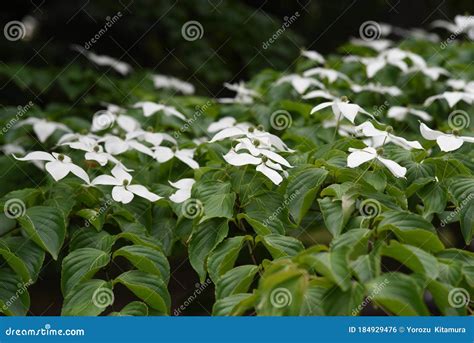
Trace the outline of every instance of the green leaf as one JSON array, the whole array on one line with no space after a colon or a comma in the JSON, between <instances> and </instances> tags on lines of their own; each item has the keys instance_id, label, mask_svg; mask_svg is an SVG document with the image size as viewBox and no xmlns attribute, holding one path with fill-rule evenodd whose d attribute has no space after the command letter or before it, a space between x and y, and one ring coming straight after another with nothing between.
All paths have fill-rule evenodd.
<instances>
[{"instance_id":1,"label":"green leaf","mask_svg":"<svg viewBox=\"0 0 474 343\"><path fill-rule=\"evenodd\" d=\"M152 274L148 274L137 270L132 270L119 275L114 281L114 285L117 283L121 283L152 308L163 314L169 314L170 304L171 302L169 293L161 277Z\"/></svg>"},{"instance_id":2,"label":"green leaf","mask_svg":"<svg viewBox=\"0 0 474 343\"><path fill-rule=\"evenodd\" d=\"M350 266L353 271L355 276L357 277L360 282L367 282L372 279L373 279L381 274L381 259L380 254L376 251L369 254L359 256L356 260L350 262Z\"/></svg>"},{"instance_id":3,"label":"green leaf","mask_svg":"<svg viewBox=\"0 0 474 343\"><path fill-rule=\"evenodd\" d=\"M85 225L87 228L90 224L91 225L98 231L100 231L105 223L105 219L106 211L104 211L100 212L92 209L83 209L79 211L76 214L86 220Z\"/></svg>"},{"instance_id":4,"label":"green leaf","mask_svg":"<svg viewBox=\"0 0 474 343\"><path fill-rule=\"evenodd\" d=\"M189 249L189 256L190 262L196 272L198 273L201 283L206 279L206 269L207 257L228 234L228 223L226 219L211 219L199 224L200 225L194 228L190 238Z\"/></svg>"},{"instance_id":5,"label":"green leaf","mask_svg":"<svg viewBox=\"0 0 474 343\"><path fill-rule=\"evenodd\" d=\"M36 206L27 209L25 215L17 219L26 233L32 240L42 248L51 254L52 258L56 260L65 238L66 230L64 218L60 210L52 207Z\"/></svg>"},{"instance_id":6,"label":"green leaf","mask_svg":"<svg viewBox=\"0 0 474 343\"><path fill-rule=\"evenodd\" d=\"M31 284L27 283L23 283L19 275L15 274L10 268L0 268L0 312L10 316L25 316L30 306L30 299L28 291L25 289Z\"/></svg>"},{"instance_id":7,"label":"green leaf","mask_svg":"<svg viewBox=\"0 0 474 343\"><path fill-rule=\"evenodd\" d=\"M351 284L351 273L348 265L347 254L347 249L341 249L328 252L320 252L303 254L299 256L299 259L311 268L315 269L319 273L324 276L325 276L335 283L344 291L348 290Z\"/></svg>"},{"instance_id":8,"label":"green leaf","mask_svg":"<svg viewBox=\"0 0 474 343\"><path fill-rule=\"evenodd\" d=\"M286 227L290 226L288 218L288 210L285 204L285 199L281 194L274 192L266 192L258 196L252 197L248 204L244 209L244 213L237 216L238 219L243 218L250 224L257 234L262 235L273 233L284 234L286 230Z\"/></svg>"},{"instance_id":9,"label":"green leaf","mask_svg":"<svg viewBox=\"0 0 474 343\"><path fill-rule=\"evenodd\" d=\"M148 314L148 307L145 303L138 301L134 301L126 305L118 312L112 312L108 315L113 316L147 316Z\"/></svg>"},{"instance_id":10,"label":"green leaf","mask_svg":"<svg viewBox=\"0 0 474 343\"><path fill-rule=\"evenodd\" d=\"M245 241L251 241L252 237L248 235L246 236L239 236L226 239L215 248L209 255L207 262L207 268L210 276L214 283L216 283L220 276L227 272L228 270L232 269Z\"/></svg>"},{"instance_id":11,"label":"green leaf","mask_svg":"<svg viewBox=\"0 0 474 343\"><path fill-rule=\"evenodd\" d=\"M360 284L356 282L353 282L348 290L344 291L338 287L332 287L324 294L323 298L324 310L326 315L333 316L344 316L355 315L359 313L363 308L362 304L364 299L364 287Z\"/></svg>"},{"instance_id":12,"label":"green leaf","mask_svg":"<svg viewBox=\"0 0 474 343\"><path fill-rule=\"evenodd\" d=\"M323 218L327 228L331 234L335 237L339 236L343 230L346 224L353 209L354 202L350 197L343 196L341 200L336 199L331 197L326 197L318 200L318 201Z\"/></svg>"},{"instance_id":13,"label":"green leaf","mask_svg":"<svg viewBox=\"0 0 474 343\"><path fill-rule=\"evenodd\" d=\"M153 274L160 276L167 285L170 275L170 269L168 261L164 254L160 251L147 246L135 245L130 246L125 246L114 252L113 256L114 260L118 256L122 256L129 260L137 269L143 272Z\"/></svg>"},{"instance_id":14,"label":"green leaf","mask_svg":"<svg viewBox=\"0 0 474 343\"><path fill-rule=\"evenodd\" d=\"M115 237L104 231L97 232L97 231L91 228L81 228L73 233L69 246L70 251L88 247L98 249L109 253L112 247L115 242Z\"/></svg>"},{"instance_id":15,"label":"green leaf","mask_svg":"<svg viewBox=\"0 0 474 343\"><path fill-rule=\"evenodd\" d=\"M371 235L373 231L366 229L352 229L335 238L331 242L331 249L334 250L342 249L342 248L351 250L349 254L351 258L355 258L363 254L367 253L368 247L368 242Z\"/></svg>"},{"instance_id":16,"label":"green leaf","mask_svg":"<svg viewBox=\"0 0 474 343\"><path fill-rule=\"evenodd\" d=\"M258 298L256 308L257 315L269 316L282 315L295 316L300 313L308 285L308 279L305 271L297 268L288 261L281 260L280 264L276 264L268 269L260 279L259 286L257 293Z\"/></svg>"},{"instance_id":17,"label":"green leaf","mask_svg":"<svg viewBox=\"0 0 474 343\"><path fill-rule=\"evenodd\" d=\"M212 312L214 316L237 316L242 315L249 309L254 306L256 298L257 298L255 294L245 293L238 293L225 298L217 300L214 304Z\"/></svg>"},{"instance_id":18,"label":"green leaf","mask_svg":"<svg viewBox=\"0 0 474 343\"><path fill-rule=\"evenodd\" d=\"M228 271L223 275L219 279L216 284L216 299L221 299L235 294L247 292L253 280L255 275L258 271L258 266L252 265L242 265L234 268Z\"/></svg>"},{"instance_id":19,"label":"green leaf","mask_svg":"<svg viewBox=\"0 0 474 343\"><path fill-rule=\"evenodd\" d=\"M109 306L114 302L114 296L110 283L103 280L95 279L88 280L79 284L71 291L65 297L61 313L62 316L96 316L100 314Z\"/></svg>"},{"instance_id":20,"label":"green leaf","mask_svg":"<svg viewBox=\"0 0 474 343\"><path fill-rule=\"evenodd\" d=\"M397 272L385 274L367 283L366 284L367 294L372 297L374 302L388 311L396 315L405 316L412 316L417 315L426 316L430 314L423 300L423 294L422 290L412 276L407 275Z\"/></svg>"},{"instance_id":21,"label":"green leaf","mask_svg":"<svg viewBox=\"0 0 474 343\"><path fill-rule=\"evenodd\" d=\"M214 218L233 218L233 210L236 197L235 193L231 192L231 183L220 183L213 180L211 181L206 181L195 186L196 190L196 196L203 202L204 208L204 220Z\"/></svg>"},{"instance_id":22,"label":"green leaf","mask_svg":"<svg viewBox=\"0 0 474 343\"><path fill-rule=\"evenodd\" d=\"M270 234L263 236L257 236L256 242L262 242L270 253L274 259L282 257L290 256L290 257L294 256L305 249L303 245L298 239L292 237L275 234Z\"/></svg>"},{"instance_id":23,"label":"green leaf","mask_svg":"<svg viewBox=\"0 0 474 343\"><path fill-rule=\"evenodd\" d=\"M29 239L21 237L8 237L0 240L0 253L8 264L22 279L25 282L32 280L34 282L37 278L45 257L45 252Z\"/></svg>"},{"instance_id":24,"label":"green leaf","mask_svg":"<svg viewBox=\"0 0 474 343\"><path fill-rule=\"evenodd\" d=\"M419 247L430 252L437 252L445 248L444 246L438 237L433 225L422 217L413 213L401 211L388 211L381 214L383 216L383 220L379 224L378 229L379 233L391 229L402 242Z\"/></svg>"},{"instance_id":25,"label":"green leaf","mask_svg":"<svg viewBox=\"0 0 474 343\"><path fill-rule=\"evenodd\" d=\"M427 216L434 213L439 213L443 212L446 207L448 197L447 192L440 184L439 182L432 182L421 189L418 194L422 200L424 205L423 214Z\"/></svg>"},{"instance_id":26,"label":"green leaf","mask_svg":"<svg viewBox=\"0 0 474 343\"><path fill-rule=\"evenodd\" d=\"M289 199L288 203L290 212L298 225L313 203L319 189L325 180L328 174L326 170L318 168L314 166L306 166L305 169L301 168L298 172L290 174L286 191L286 198Z\"/></svg>"},{"instance_id":27,"label":"green leaf","mask_svg":"<svg viewBox=\"0 0 474 343\"><path fill-rule=\"evenodd\" d=\"M455 288L445 283L443 283L435 280L431 280L428 284L428 289L432 296L435 303L437 307L443 315L448 316L466 316L466 306L458 307L454 307L449 303L452 296L450 292Z\"/></svg>"},{"instance_id":28,"label":"green leaf","mask_svg":"<svg viewBox=\"0 0 474 343\"><path fill-rule=\"evenodd\" d=\"M327 290L327 287L323 286L319 280L313 280L309 282L308 287L304 296L303 302L299 316L324 316L325 314L324 309L322 305L324 301L324 295Z\"/></svg>"},{"instance_id":29,"label":"green leaf","mask_svg":"<svg viewBox=\"0 0 474 343\"><path fill-rule=\"evenodd\" d=\"M381 250L381 254L395 259L415 272L426 276L431 279L436 279L439 274L439 268L437 259L432 255L421 249L410 245L400 243L394 240L388 245L384 245Z\"/></svg>"},{"instance_id":30,"label":"green leaf","mask_svg":"<svg viewBox=\"0 0 474 343\"><path fill-rule=\"evenodd\" d=\"M82 249L75 250L65 257L62 263L61 283L61 287L63 295L67 296L70 291L78 284L91 278L97 273L97 271L106 266L110 260L110 254L101 250L90 248L80 248Z\"/></svg>"}]
</instances>

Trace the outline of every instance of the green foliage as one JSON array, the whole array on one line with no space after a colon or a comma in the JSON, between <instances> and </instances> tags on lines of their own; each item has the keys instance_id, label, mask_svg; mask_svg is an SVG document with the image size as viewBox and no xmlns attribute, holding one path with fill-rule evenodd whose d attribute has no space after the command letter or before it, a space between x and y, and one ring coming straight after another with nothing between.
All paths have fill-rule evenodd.
<instances>
[{"instance_id":1,"label":"green foliage","mask_svg":"<svg viewBox=\"0 0 474 343\"><path fill-rule=\"evenodd\" d=\"M175 158L159 162L150 155L131 149L119 155L119 161L132 170L133 182L160 196L157 201L149 201L136 194L128 204L116 200L116 191L106 184L82 184L71 174L56 183L46 171L6 155L1 157L0 164L3 172L0 204L5 209L15 199L21 206L20 213L3 212L0 216L0 311L6 315L26 315L32 301L27 288L39 280L47 265L60 276L63 315L170 315L177 300L168 287L176 261L189 261L193 271L192 280L213 283L214 299L202 298L214 315L356 315L374 312L398 315L465 315L472 312L472 302L455 307L450 300L453 290L464 289L470 297L474 297L474 255L471 251L474 232L474 148L467 142L458 150L447 153L420 135L418 119L410 116L401 122L387 116L388 107L411 106L416 108L426 97L446 90L444 77L432 81L418 72L410 78L389 67L377 74L377 82L402 88L400 97L384 96L371 92L355 93L341 79L331 84L324 78L320 80L337 98L349 95L351 102L371 111L376 107L377 117L372 122L377 128L389 123L395 132L410 140L419 140L424 149L406 150L391 143L384 144L383 156L407 169L405 177L397 178L382 164L374 160L355 168L348 167L349 148L365 147L361 139L339 134L339 122L335 128L324 125L333 116L331 107L309 115L317 100L305 100L288 84L276 82L283 74L269 69L257 74L246 85L260 94L253 104L223 104L207 97L174 95L153 89L151 82L140 82L148 77L148 72L138 72L129 77L103 80L73 109L69 103L51 102L44 106L34 106L24 116L43 118L68 125L73 132L84 133L89 129L92 115L102 102L116 102L149 133L166 133L176 138L178 150L191 149L200 168L190 168L183 159ZM282 139L291 149L277 152L292 165L281 172L283 181L277 185L253 165L237 166L227 163L223 156L232 148L228 141L197 143L193 140L211 135L205 128L224 116L230 116ZM17 144L29 152L41 149L66 154L92 178L111 173L112 167L86 160L82 152L56 144L62 132L56 132L40 145L29 125L11 128L1 136L2 145ZM437 64L466 79L473 79L474 44L453 42L434 57ZM74 66L52 84L72 102L99 78L97 72ZM148 118L132 104L146 100L173 106L187 118L187 122L160 112ZM333 55L327 59L325 67L339 69L355 82L364 83L365 74L361 66L344 63L341 56ZM449 130L448 117L450 110L444 102L435 102L427 108L433 119L430 127L445 132ZM40 88L52 81L51 75L27 67L22 78L27 87ZM429 59L435 43L406 40L400 46ZM180 202L170 200L176 189L172 184L182 179L194 179L188 199ZM282 130L272 122L272 114L281 109L291 117L291 124ZM1 123L4 127L16 115L14 106L1 110ZM347 51L372 56L373 50L346 44ZM115 126L106 133L124 138L127 132ZM295 69L300 72L313 62L298 59ZM472 108L461 102L455 106L472 117ZM3 65L0 74L11 76L15 72ZM128 304L114 299L124 294L131 300ZM125 100L114 88L130 94ZM465 135L472 135L471 127L465 127ZM118 183L115 187L129 187L128 183Z\"/></svg>"}]
</instances>

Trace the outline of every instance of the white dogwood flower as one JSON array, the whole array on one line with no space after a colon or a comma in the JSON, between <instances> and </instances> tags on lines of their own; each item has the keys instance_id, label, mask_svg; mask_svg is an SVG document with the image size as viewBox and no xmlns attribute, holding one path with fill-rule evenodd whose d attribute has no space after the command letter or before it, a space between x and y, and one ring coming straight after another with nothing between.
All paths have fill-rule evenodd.
<instances>
[{"instance_id":1,"label":"white dogwood flower","mask_svg":"<svg viewBox=\"0 0 474 343\"><path fill-rule=\"evenodd\" d=\"M351 39L350 42L354 45L367 47L379 52L387 50L389 47L393 45L393 41L386 39L380 39L368 41L369 40L357 39Z\"/></svg>"},{"instance_id":2,"label":"white dogwood flower","mask_svg":"<svg viewBox=\"0 0 474 343\"><path fill-rule=\"evenodd\" d=\"M376 149L372 147L367 147L362 149L349 148L349 153L347 160L347 166L350 168L355 168L365 163L373 160L377 160L390 170L389 171L396 177L399 178L404 178L406 174L407 170L406 168L401 166L397 162L381 157L382 152L380 148Z\"/></svg>"},{"instance_id":3,"label":"white dogwood flower","mask_svg":"<svg viewBox=\"0 0 474 343\"><path fill-rule=\"evenodd\" d=\"M227 116L222 118L217 121L212 123L208 126L207 131L211 133L217 132L222 130L228 128L238 125L237 120L233 117ZM242 123L242 124L247 126L248 127L251 125L247 123Z\"/></svg>"},{"instance_id":4,"label":"white dogwood flower","mask_svg":"<svg viewBox=\"0 0 474 343\"><path fill-rule=\"evenodd\" d=\"M114 186L112 190L112 197L115 201L127 204L131 202L135 195L139 196L153 202L163 198L158 195L149 191L146 187L136 184L131 184L132 176L119 166L115 166L111 171L112 176L108 175L101 175L97 177L92 181L92 185L110 185Z\"/></svg>"},{"instance_id":5,"label":"white dogwood flower","mask_svg":"<svg viewBox=\"0 0 474 343\"><path fill-rule=\"evenodd\" d=\"M171 89L183 93L181 94L189 95L194 94L195 90L195 86L190 83L171 76L161 75L151 75L154 85L154 87L158 89Z\"/></svg>"},{"instance_id":6,"label":"white dogwood flower","mask_svg":"<svg viewBox=\"0 0 474 343\"><path fill-rule=\"evenodd\" d=\"M34 132L40 142L43 143L57 130L63 130L61 131L71 132L71 129L64 124L52 121L49 121L45 119L33 117L30 117L18 123L17 126L31 125Z\"/></svg>"},{"instance_id":7,"label":"white dogwood flower","mask_svg":"<svg viewBox=\"0 0 474 343\"><path fill-rule=\"evenodd\" d=\"M428 140L435 140L442 151L447 152L454 151L458 149L466 142L470 143L474 143L474 137L466 136L459 136L455 129L452 134L447 134L440 131L430 129L430 128L423 123L420 123L420 132L423 137Z\"/></svg>"},{"instance_id":8,"label":"white dogwood flower","mask_svg":"<svg viewBox=\"0 0 474 343\"><path fill-rule=\"evenodd\" d=\"M126 132L133 132L141 128L140 123L134 118L130 116L123 114L118 114L114 112L107 110L97 112L93 117L92 120L91 132L96 132L104 130L111 128L116 123L120 128Z\"/></svg>"},{"instance_id":9,"label":"white dogwood flower","mask_svg":"<svg viewBox=\"0 0 474 343\"><path fill-rule=\"evenodd\" d=\"M303 77L297 74L291 74L282 77L276 81L275 85L279 85L283 83L290 83L295 90L300 94L306 93L306 90L313 86L321 88L325 88L325 86L319 81L315 79L308 77Z\"/></svg>"},{"instance_id":10,"label":"white dogwood flower","mask_svg":"<svg viewBox=\"0 0 474 343\"><path fill-rule=\"evenodd\" d=\"M449 76L451 74L445 69L437 66L431 67L424 65L426 66L415 66L407 70L406 73L418 72L418 71L422 73L430 78L435 81L438 80L441 75Z\"/></svg>"},{"instance_id":11,"label":"white dogwood flower","mask_svg":"<svg viewBox=\"0 0 474 343\"><path fill-rule=\"evenodd\" d=\"M171 186L177 189L178 190L169 197L169 198L172 202L177 203L181 203L187 200L191 197L191 191L193 186L195 182L195 180L191 178L185 178L179 180L175 182L168 181Z\"/></svg>"},{"instance_id":12,"label":"white dogwood flower","mask_svg":"<svg viewBox=\"0 0 474 343\"><path fill-rule=\"evenodd\" d=\"M388 110L387 115L387 117L392 118L398 121L404 121L409 113L420 118L425 121L430 121L433 119L431 115L424 111L418 110L408 107L397 106L393 106Z\"/></svg>"},{"instance_id":13,"label":"white dogwood flower","mask_svg":"<svg viewBox=\"0 0 474 343\"><path fill-rule=\"evenodd\" d=\"M104 166L110 161L116 164L121 164L121 162L119 161L109 153L105 152L103 148L99 143L98 140L88 136L80 136L76 141L72 141L64 142L60 145L66 145L73 149L84 151L86 152L84 156L86 160L96 161L98 163L102 166Z\"/></svg>"},{"instance_id":14,"label":"white dogwood flower","mask_svg":"<svg viewBox=\"0 0 474 343\"><path fill-rule=\"evenodd\" d=\"M306 70L303 74L304 77L311 77L316 75L320 78L324 78L328 80L330 84L331 83L334 83L337 79L341 79L349 83L353 83L352 82L348 76L341 72L332 69L317 67L318 68L314 68Z\"/></svg>"},{"instance_id":15,"label":"white dogwood flower","mask_svg":"<svg viewBox=\"0 0 474 343\"><path fill-rule=\"evenodd\" d=\"M353 124L358 113L360 112L365 114L372 118L374 117L358 105L349 103L348 99L345 97L328 102L324 102L316 106L311 110L311 114L312 114L330 106L332 107L333 114L334 114L337 120L341 120L341 115L346 118Z\"/></svg>"},{"instance_id":16,"label":"white dogwood flower","mask_svg":"<svg viewBox=\"0 0 474 343\"><path fill-rule=\"evenodd\" d=\"M301 55L307 58L312 61L316 62L319 64L323 64L325 63L325 59L324 58L321 54L316 51L312 50L302 50L301 53Z\"/></svg>"},{"instance_id":17,"label":"white dogwood flower","mask_svg":"<svg viewBox=\"0 0 474 343\"><path fill-rule=\"evenodd\" d=\"M446 100L450 108L454 107L461 100L469 104L470 104L474 103L474 94L470 93L462 92L449 92L447 91L440 94L436 95L430 97L425 100L424 105L426 107L430 106L435 100L443 99Z\"/></svg>"},{"instance_id":18,"label":"white dogwood flower","mask_svg":"<svg viewBox=\"0 0 474 343\"><path fill-rule=\"evenodd\" d=\"M305 94L302 98L306 100L308 99L321 98L329 100L334 100L338 98L327 91L323 90L313 90L315 91L311 91Z\"/></svg>"},{"instance_id":19,"label":"white dogwood flower","mask_svg":"<svg viewBox=\"0 0 474 343\"><path fill-rule=\"evenodd\" d=\"M402 95L402 92L398 87L394 86L384 86L380 84L370 83L369 83L365 85L359 85L355 84L351 85L351 89L355 92L357 93L364 92L369 92L378 93L383 95L388 94L392 96L398 96Z\"/></svg>"},{"instance_id":20,"label":"white dogwood flower","mask_svg":"<svg viewBox=\"0 0 474 343\"><path fill-rule=\"evenodd\" d=\"M89 185L90 181L88 174L80 167L76 165L72 162L71 158L65 155L54 152L52 154L45 152L41 151L29 152L26 156L20 158L13 155L16 160L23 161L46 161L45 166L46 171L52 176L55 181L59 181L65 177L70 173L75 175L84 181Z\"/></svg>"},{"instance_id":21,"label":"white dogwood flower","mask_svg":"<svg viewBox=\"0 0 474 343\"><path fill-rule=\"evenodd\" d=\"M289 168L293 167L283 157L272 151L267 149L267 147L263 148L260 147L261 142L257 140L251 141L248 137L240 140L236 147L230 150L227 154L223 156L227 163L235 166L256 165L256 170L260 172L270 179L274 184L278 185L283 181L283 177L278 173L281 172L286 178L287 174L283 169L282 165ZM239 153L240 150L246 150L250 153L242 152L244 153Z\"/></svg>"},{"instance_id":22,"label":"white dogwood flower","mask_svg":"<svg viewBox=\"0 0 474 343\"><path fill-rule=\"evenodd\" d=\"M193 159L194 155L195 149L183 149L171 148L163 146L155 146L153 148L154 152L153 156L158 162L163 163L168 161L175 157L176 158L184 163L193 169L198 169L200 164Z\"/></svg>"},{"instance_id":23,"label":"white dogwood flower","mask_svg":"<svg viewBox=\"0 0 474 343\"><path fill-rule=\"evenodd\" d=\"M216 100L220 103L233 103L246 104L250 104L254 102L254 98L260 97L260 94L254 90L246 87L244 82L240 81L239 83L229 84L231 83L224 83L224 87L232 91L236 92L235 98L220 98Z\"/></svg>"},{"instance_id":24,"label":"white dogwood flower","mask_svg":"<svg viewBox=\"0 0 474 343\"><path fill-rule=\"evenodd\" d=\"M119 155L129 150L135 150L142 153L152 157L154 156L153 151L148 147L134 139L123 139L119 137L112 135L107 135L99 140L100 143L104 142L105 151L113 155Z\"/></svg>"},{"instance_id":25,"label":"white dogwood flower","mask_svg":"<svg viewBox=\"0 0 474 343\"><path fill-rule=\"evenodd\" d=\"M373 147L378 147L391 142L405 149L424 149L418 141L409 141L402 137L397 136L393 134L393 128L388 126L386 131L375 128L373 124L367 121L356 127L355 128L356 132L360 133L364 136L374 138L373 143Z\"/></svg>"},{"instance_id":26,"label":"white dogwood flower","mask_svg":"<svg viewBox=\"0 0 474 343\"><path fill-rule=\"evenodd\" d=\"M174 116L180 119L185 120L186 120L186 117L180 112L175 108L171 106L167 106L163 104L156 103L149 101L145 101L143 102L138 102L133 105L134 108L142 108L144 116L149 117L157 112L161 111L162 112L167 116Z\"/></svg>"},{"instance_id":27,"label":"white dogwood flower","mask_svg":"<svg viewBox=\"0 0 474 343\"><path fill-rule=\"evenodd\" d=\"M468 81L461 79L450 79L446 81L447 85L454 89L454 90L459 91L470 93L474 93L474 81Z\"/></svg>"},{"instance_id":28,"label":"white dogwood flower","mask_svg":"<svg viewBox=\"0 0 474 343\"><path fill-rule=\"evenodd\" d=\"M470 39L474 39L474 20L472 16L455 15L454 22L450 22L445 20L436 20L431 23L431 26L434 27L444 28L457 36L461 33L466 33Z\"/></svg>"},{"instance_id":29,"label":"white dogwood flower","mask_svg":"<svg viewBox=\"0 0 474 343\"><path fill-rule=\"evenodd\" d=\"M256 139L267 145L275 148L279 151L295 151L288 148L286 144L277 136L254 127L243 125L238 124L232 127L224 129L217 133L210 141L211 143L229 138L239 138L246 137L252 140Z\"/></svg>"},{"instance_id":30,"label":"white dogwood flower","mask_svg":"<svg viewBox=\"0 0 474 343\"><path fill-rule=\"evenodd\" d=\"M92 62L100 66L109 66L122 75L126 75L130 73L133 69L130 64L105 55L98 55L83 48L83 47L76 45L71 47L82 54L88 59Z\"/></svg>"}]
</instances>

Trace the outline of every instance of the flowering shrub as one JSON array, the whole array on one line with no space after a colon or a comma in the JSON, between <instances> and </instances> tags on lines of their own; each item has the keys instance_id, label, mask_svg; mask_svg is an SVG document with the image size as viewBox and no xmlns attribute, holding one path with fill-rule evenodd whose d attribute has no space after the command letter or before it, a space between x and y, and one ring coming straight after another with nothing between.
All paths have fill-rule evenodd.
<instances>
[{"instance_id":1,"label":"flowering shrub","mask_svg":"<svg viewBox=\"0 0 474 343\"><path fill-rule=\"evenodd\" d=\"M471 243L474 231L474 162L472 124L474 44L457 40L442 44L430 35L417 31L398 44L387 39L358 38L341 47L342 54L324 57L315 51L303 51L291 74L267 69L245 83L224 85L236 96L213 99L194 95L194 85L169 76L137 74L124 62L75 47L81 57L130 77L115 80L119 88L130 92L120 104L112 90L101 84L91 101L98 112L76 113L66 106L40 108L32 103L24 112L2 116L2 208L0 239L0 308L5 315L26 315L31 301L27 287L39 280L44 265L53 263L61 275L62 315L178 315L212 283L215 293L212 315L358 315L377 307L393 315L465 315L471 313L474 290L474 256ZM188 303L172 306L173 294L167 289L173 271L168 261L183 247L201 283ZM128 289L137 299L118 309L116 305L118 284ZM13 165L20 174L8 173ZM87 80L92 75L86 74L77 78ZM119 261L126 270L116 268Z\"/></svg>"}]
</instances>

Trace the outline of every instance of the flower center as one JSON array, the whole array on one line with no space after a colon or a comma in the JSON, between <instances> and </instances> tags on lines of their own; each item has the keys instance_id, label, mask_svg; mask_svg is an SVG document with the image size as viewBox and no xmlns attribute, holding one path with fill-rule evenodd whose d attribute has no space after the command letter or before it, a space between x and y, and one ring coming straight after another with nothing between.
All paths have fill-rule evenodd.
<instances>
[{"instance_id":1,"label":"flower center","mask_svg":"<svg viewBox=\"0 0 474 343\"><path fill-rule=\"evenodd\" d=\"M265 156L262 156L261 159L263 163L267 162L268 160L269 159Z\"/></svg>"},{"instance_id":2,"label":"flower center","mask_svg":"<svg viewBox=\"0 0 474 343\"><path fill-rule=\"evenodd\" d=\"M255 129L253 127L249 127L248 130L248 132L252 133L252 131L253 133Z\"/></svg>"},{"instance_id":3,"label":"flower center","mask_svg":"<svg viewBox=\"0 0 474 343\"><path fill-rule=\"evenodd\" d=\"M385 150L381 147L379 148L377 148L376 153L377 151L377 155L382 155L384 151Z\"/></svg>"},{"instance_id":4,"label":"flower center","mask_svg":"<svg viewBox=\"0 0 474 343\"><path fill-rule=\"evenodd\" d=\"M454 129L453 128L452 133L454 136L459 136L460 132L458 129Z\"/></svg>"},{"instance_id":5,"label":"flower center","mask_svg":"<svg viewBox=\"0 0 474 343\"><path fill-rule=\"evenodd\" d=\"M394 130L392 126L386 126L388 127L384 130L388 133L393 133Z\"/></svg>"},{"instance_id":6,"label":"flower center","mask_svg":"<svg viewBox=\"0 0 474 343\"><path fill-rule=\"evenodd\" d=\"M262 131L263 131L264 127L263 129L263 125L258 125L257 128L257 130Z\"/></svg>"},{"instance_id":7,"label":"flower center","mask_svg":"<svg viewBox=\"0 0 474 343\"><path fill-rule=\"evenodd\" d=\"M349 100L347 96L342 96L341 99L342 102L347 102L345 103L349 102Z\"/></svg>"},{"instance_id":8,"label":"flower center","mask_svg":"<svg viewBox=\"0 0 474 343\"><path fill-rule=\"evenodd\" d=\"M63 161L65 157L63 154L59 154L58 156L58 160L61 161Z\"/></svg>"},{"instance_id":9,"label":"flower center","mask_svg":"<svg viewBox=\"0 0 474 343\"><path fill-rule=\"evenodd\" d=\"M154 130L154 128L150 126L148 126L146 130L149 132L153 132Z\"/></svg>"},{"instance_id":10,"label":"flower center","mask_svg":"<svg viewBox=\"0 0 474 343\"><path fill-rule=\"evenodd\" d=\"M100 149L99 146L96 146L92 149L96 152L99 152Z\"/></svg>"},{"instance_id":11,"label":"flower center","mask_svg":"<svg viewBox=\"0 0 474 343\"><path fill-rule=\"evenodd\" d=\"M123 180L123 186L128 186L129 185L129 181L127 180Z\"/></svg>"},{"instance_id":12,"label":"flower center","mask_svg":"<svg viewBox=\"0 0 474 343\"><path fill-rule=\"evenodd\" d=\"M260 146L261 142L258 140L256 139L252 141L252 144L257 147Z\"/></svg>"}]
</instances>

